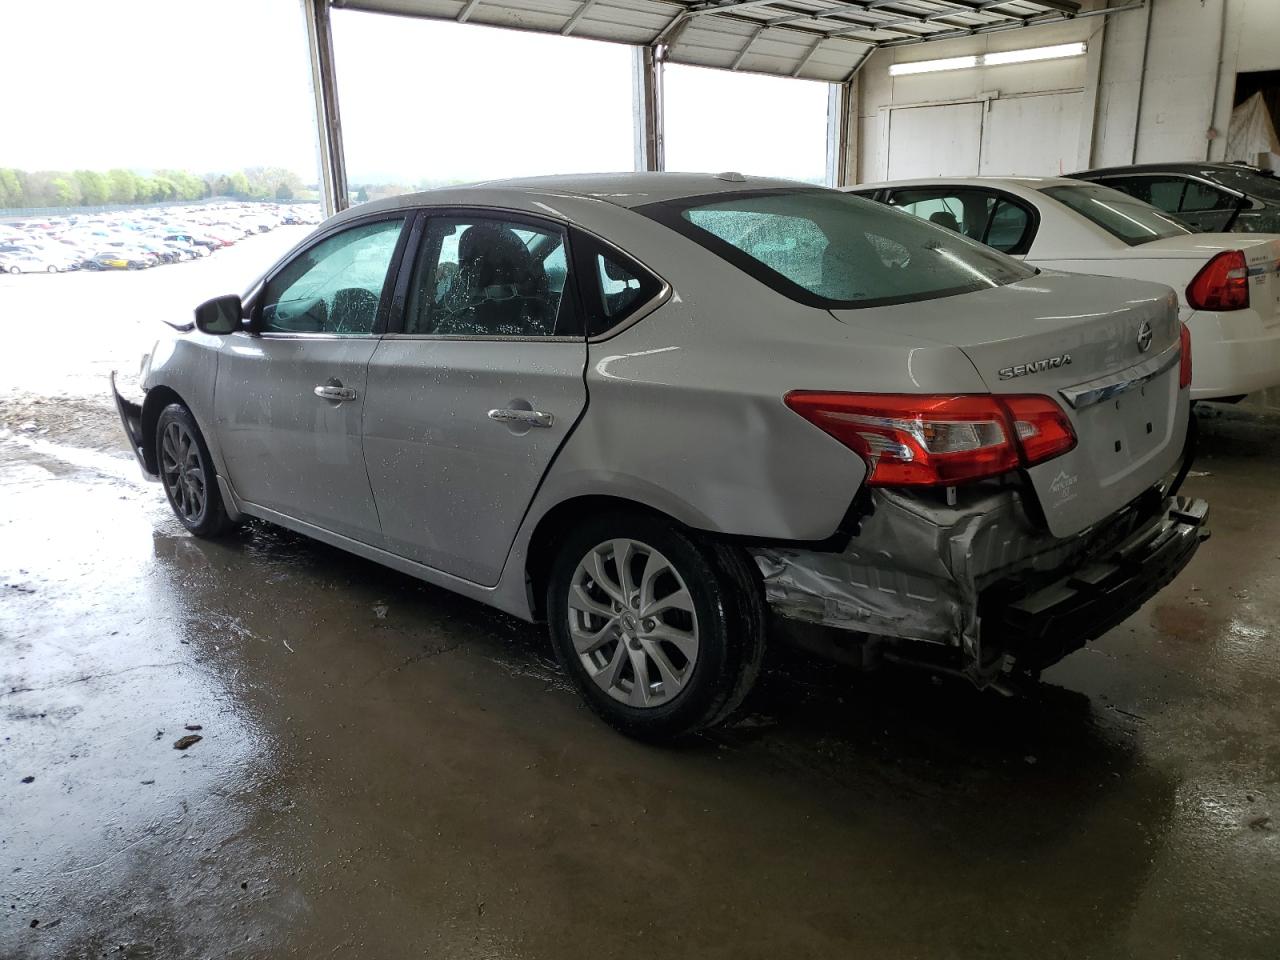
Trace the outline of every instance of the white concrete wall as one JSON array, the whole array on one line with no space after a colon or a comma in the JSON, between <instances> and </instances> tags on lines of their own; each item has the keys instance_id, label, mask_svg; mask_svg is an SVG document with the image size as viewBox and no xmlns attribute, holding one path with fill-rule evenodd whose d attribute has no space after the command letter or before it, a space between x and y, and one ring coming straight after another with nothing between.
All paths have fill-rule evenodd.
<instances>
[{"instance_id":1,"label":"white concrete wall","mask_svg":"<svg viewBox=\"0 0 1280 960\"><path fill-rule=\"evenodd\" d=\"M857 122L851 144L860 183L885 178L887 114L890 108L941 101L1019 97L1058 91L1079 90L1079 143L1074 164L1063 161L1063 170L1157 160L1222 159L1237 71L1280 70L1280 0L1149 0L1145 8L1104 17L1088 17L1049 26L888 49L876 53L861 71L856 84ZM1088 57L1042 63L983 68L904 77L889 77L889 64L1059 43L1085 39L1090 45ZM1062 112L1046 109L1039 118L1031 100L1019 114L1027 140L1061 137ZM1088 0L1085 10L1106 6L1105 0ZM1047 174L1057 170L1042 169L1025 172ZM1045 106L1062 101L1045 98Z\"/></svg>"},{"instance_id":2,"label":"white concrete wall","mask_svg":"<svg viewBox=\"0 0 1280 960\"><path fill-rule=\"evenodd\" d=\"M865 182L885 178L886 136L889 108L942 102L1002 98L1084 89L1087 77L1087 59L1081 58L893 77L887 72L890 64L1057 44L1088 39L1098 23L1087 19L1037 28L1034 32L1014 31L981 35L962 39L884 49L873 55L859 74L859 180ZM1057 135L1057 130L1027 129L1026 136Z\"/></svg>"}]
</instances>

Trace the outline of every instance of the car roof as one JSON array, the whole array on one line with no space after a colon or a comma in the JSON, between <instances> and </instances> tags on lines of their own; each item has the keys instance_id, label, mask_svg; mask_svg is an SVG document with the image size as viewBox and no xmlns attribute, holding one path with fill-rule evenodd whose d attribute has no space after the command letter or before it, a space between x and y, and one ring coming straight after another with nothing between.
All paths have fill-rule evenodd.
<instances>
[{"instance_id":1,"label":"car roof","mask_svg":"<svg viewBox=\"0 0 1280 960\"><path fill-rule=\"evenodd\" d=\"M1218 170L1231 172L1254 171L1258 169L1245 164L1203 161L1179 161L1177 162L1151 163L1095 168L1079 172L1072 176L1108 175L1130 173L1149 173L1158 172L1189 173Z\"/></svg>"},{"instance_id":2,"label":"car roof","mask_svg":"<svg viewBox=\"0 0 1280 960\"><path fill-rule=\"evenodd\" d=\"M952 177L940 176L859 184L848 189L857 192L886 188L925 187L945 185L995 188L1011 186L1031 190L1054 186L1080 186L1080 181L1062 177Z\"/></svg>"},{"instance_id":3,"label":"car roof","mask_svg":"<svg viewBox=\"0 0 1280 960\"><path fill-rule=\"evenodd\" d=\"M465 205L500 206L517 196L527 199L542 197L571 197L579 199L604 201L627 208L658 202L723 193L773 189L822 189L811 183L730 173L691 173L644 172L558 175L488 181L467 185L446 187L388 198L358 205L338 215L344 219L369 213L435 205Z\"/></svg>"}]
</instances>

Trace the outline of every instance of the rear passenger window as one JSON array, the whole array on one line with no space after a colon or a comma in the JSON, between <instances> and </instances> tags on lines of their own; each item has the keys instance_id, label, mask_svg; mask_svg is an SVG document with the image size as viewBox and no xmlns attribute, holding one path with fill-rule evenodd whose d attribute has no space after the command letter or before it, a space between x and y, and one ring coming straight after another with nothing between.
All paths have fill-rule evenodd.
<instances>
[{"instance_id":1,"label":"rear passenger window","mask_svg":"<svg viewBox=\"0 0 1280 960\"><path fill-rule=\"evenodd\" d=\"M406 306L405 333L470 337L494 336L525 337L577 334L572 295L567 295L568 273L565 232L556 227L538 227L491 218L432 218L420 246Z\"/></svg>"},{"instance_id":2,"label":"rear passenger window","mask_svg":"<svg viewBox=\"0 0 1280 960\"><path fill-rule=\"evenodd\" d=\"M662 283L647 270L629 257L590 236L575 234L574 241L575 254L582 266L581 276L585 278L579 285L582 292L587 336L599 335L622 323L655 298L662 289Z\"/></svg>"},{"instance_id":3,"label":"rear passenger window","mask_svg":"<svg viewBox=\"0 0 1280 960\"><path fill-rule=\"evenodd\" d=\"M988 245L1005 252L1012 252L1020 249L1030 223L1030 218L1026 210L1011 202L1002 199L997 204L989 223L985 240Z\"/></svg>"},{"instance_id":4,"label":"rear passenger window","mask_svg":"<svg viewBox=\"0 0 1280 960\"><path fill-rule=\"evenodd\" d=\"M1025 253L1025 242L1030 224L1030 215L1023 207L984 190L951 188L945 191L934 189L915 189L896 191L890 199L890 204L908 213L1008 253Z\"/></svg>"},{"instance_id":5,"label":"rear passenger window","mask_svg":"<svg viewBox=\"0 0 1280 960\"><path fill-rule=\"evenodd\" d=\"M936 191L908 190L895 193L890 200L891 205L920 218L975 239L980 239L985 228L992 203L991 199L972 192L950 191L942 195Z\"/></svg>"},{"instance_id":6,"label":"rear passenger window","mask_svg":"<svg viewBox=\"0 0 1280 960\"><path fill-rule=\"evenodd\" d=\"M1109 178L1100 182L1109 187L1119 190L1160 209L1168 213L1176 213L1180 209L1184 187L1187 182L1182 178L1171 176L1138 176L1130 177Z\"/></svg>"},{"instance_id":7,"label":"rear passenger window","mask_svg":"<svg viewBox=\"0 0 1280 960\"><path fill-rule=\"evenodd\" d=\"M1197 181L1192 180L1187 182L1182 202L1181 211L1192 212L1234 209L1236 202L1234 198L1224 192Z\"/></svg>"}]
</instances>

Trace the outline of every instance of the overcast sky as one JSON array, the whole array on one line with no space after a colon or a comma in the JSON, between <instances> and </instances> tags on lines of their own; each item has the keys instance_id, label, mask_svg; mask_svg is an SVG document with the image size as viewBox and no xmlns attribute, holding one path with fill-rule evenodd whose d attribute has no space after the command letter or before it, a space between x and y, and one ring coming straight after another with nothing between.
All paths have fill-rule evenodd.
<instances>
[{"instance_id":1,"label":"overcast sky","mask_svg":"<svg viewBox=\"0 0 1280 960\"><path fill-rule=\"evenodd\" d=\"M200 173L266 164L294 169L310 182L316 178L313 111L302 14L298 0L221 0L210 4L169 0L4 0L0 48L7 91L0 114L0 165L29 169L184 168ZM353 183L477 178L632 168L631 49L620 45L335 10L334 38L349 176ZM668 168L822 177L824 162L826 85L669 65L666 88Z\"/></svg>"}]
</instances>

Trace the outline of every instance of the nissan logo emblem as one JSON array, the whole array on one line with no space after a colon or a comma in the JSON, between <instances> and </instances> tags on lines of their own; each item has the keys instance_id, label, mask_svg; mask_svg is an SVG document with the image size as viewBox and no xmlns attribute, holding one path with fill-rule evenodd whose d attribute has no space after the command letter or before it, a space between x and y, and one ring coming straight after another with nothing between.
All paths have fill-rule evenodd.
<instances>
[{"instance_id":1,"label":"nissan logo emblem","mask_svg":"<svg viewBox=\"0 0 1280 960\"><path fill-rule=\"evenodd\" d=\"M1149 350L1153 341L1153 331L1151 325L1148 321L1143 321L1138 329L1137 336L1137 345L1140 352L1145 352Z\"/></svg>"}]
</instances>

